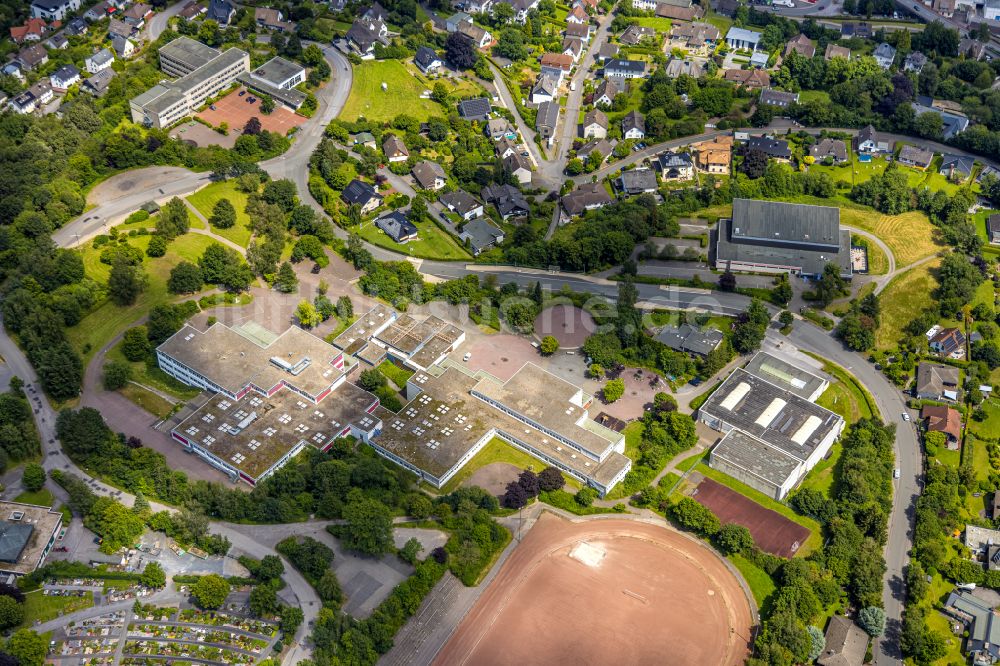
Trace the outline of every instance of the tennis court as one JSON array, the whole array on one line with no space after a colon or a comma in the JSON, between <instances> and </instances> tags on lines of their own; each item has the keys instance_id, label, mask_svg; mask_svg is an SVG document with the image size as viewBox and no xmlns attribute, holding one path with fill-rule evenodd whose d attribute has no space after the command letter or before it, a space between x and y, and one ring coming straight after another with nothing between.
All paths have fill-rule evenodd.
<instances>
[{"instance_id":1,"label":"tennis court","mask_svg":"<svg viewBox=\"0 0 1000 666\"><path fill-rule=\"evenodd\" d=\"M248 91L241 97L239 93L245 89L240 88L213 103L215 110L207 108L197 114L197 117L217 127L225 121L232 130L241 130L250 118L256 117L261 121L262 129L285 135L292 129L305 123L307 119L293 112L276 101L275 110L268 115L261 112L259 96ZM251 98L257 101L251 102Z\"/></svg>"}]
</instances>

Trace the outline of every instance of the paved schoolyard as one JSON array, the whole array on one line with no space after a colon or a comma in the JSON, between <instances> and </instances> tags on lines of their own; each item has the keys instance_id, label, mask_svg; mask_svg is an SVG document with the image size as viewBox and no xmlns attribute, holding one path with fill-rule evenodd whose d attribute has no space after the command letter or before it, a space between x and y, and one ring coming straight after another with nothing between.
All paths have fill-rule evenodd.
<instances>
[{"instance_id":1,"label":"paved schoolyard","mask_svg":"<svg viewBox=\"0 0 1000 666\"><path fill-rule=\"evenodd\" d=\"M169 136L182 141L189 141L200 147L214 145L229 149L233 148L239 133L230 129L229 135L224 135L200 123L193 121L189 121L171 129Z\"/></svg>"},{"instance_id":2,"label":"paved schoolyard","mask_svg":"<svg viewBox=\"0 0 1000 666\"><path fill-rule=\"evenodd\" d=\"M461 484L465 487L478 486L492 495L499 496L504 494L508 483L516 480L522 470L514 464L498 462L486 465L477 470Z\"/></svg>"},{"instance_id":3,"label":"paved schoolyard","mask_svg":"<svg viewBox=\"0 0 1000 666\"><path fill-rule=\"evenodd\" d=\"M534 322L534 328L536 337L540 338L551 335L558 340L561 348L574 349L581 347L588 337L597 330L597 326L593 318L588 312L571 305L562 304L547 308L538 314Z\"/></svg>"},{"instance_id":4,"label":"paved schoolyard","mask_svg":"<svg viewBox=\"0 0 1000 666\"><path fill-rule=\"evenodd\" d=\"M214 103L215 109L207 108L195 116L208 122L213 126L218 126L225 121L231 129L231 134L239 134L233 130L241 131L250 118L257 117L260 121L263 129L285 135L288 131L305 123L307 119L293 112L276 101L275 110L270 114L264 114L260 109L260 100L256 93L248 92L240 98L239 93L244 88L239 88ZM255 102L248 101L252 97L257 98Z\"/></svg>"}]
</instances>

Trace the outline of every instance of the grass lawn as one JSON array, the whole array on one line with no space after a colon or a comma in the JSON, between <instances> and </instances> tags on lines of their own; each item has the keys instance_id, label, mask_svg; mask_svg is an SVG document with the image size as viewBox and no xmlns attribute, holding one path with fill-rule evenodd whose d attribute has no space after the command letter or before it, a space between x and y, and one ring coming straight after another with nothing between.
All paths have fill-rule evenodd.
<instances>
[{"instance_id":1,"label":"grass lawn","mask_svg":"<svg viewBox=\"0 0 1000 666\"><path fill-rule=\"evenodd\" d=\"M66 614L88 608L94 605L92 592L85 592L82 597L70 596L49 596L43 595L41 589L25 594L24 609L25 613L23 622L18 627L29 628L37 621L42 622L51 620Z\"/></svg>"},{"instance_id":2,"label":"grass lawn","mask_svg":"<svg viewBox=\"0 0 1000 666\"><path fill-rule=\"evenodd\" d=\"M54 503L54 497L48 489L44 488L36 492L30 491L24 491L13 500L17 502L42 506L52 507Z\"/></svg>"},{"instance_id":3,"label":"grass lawn","mask_svg":"<svg viewBox=\"0 0 1000 666\"><path fill-rule=\"evenodd\" d=\"M120 393L128 399L149 413L159 418L164 418L169 415L173 408L173 404L163 398L155 393L135 384L130 383L120 390Z\"/></svg>"},{"instance_id":4,"label":"grass lawn","mask_svg":"<svg viewBox=\"0 0 1000 666\"><path fill-rule=\"evenodd\" d=\"M245 248L249 243L251 232L249 226L250 220L244 209L247 203L248 195L237 190L234 181L224 181L210 184L186 198L205 218L210 218L215 205L220 199L227 198L236 210L236 224L228 229L211 228L213 232Z\"/></svg>"},{"instance_id":5,"label":"grass lawn","mask_svg":"<svg viewBox=\"0 0 1000 666\"><path fill-rule=\"evenodd\" d=\"M121 307L108 300L102 302L75 326L67 330L68 339L83 354L84 366L88 363L92 355L102 348L116 335L148 313L153 306L173 299L167 291L166 283L171 269L183 260L194 262L213 241L210 237L198 234L187 234L172 241L165 256L155 259L145 258L142 266L149 278L148 285L133 305ZM106 283L111 267L99 261L100 251L89 245L82 251L86 276L100 283ZM152 236L139 236L129 239L130 244L144 251Z\"/></svg>"},{"instance_id":6,"label":"grass lawn","mask_svg":"<svg viewBox=\"0 0 1000 666\"><path fill-rule=\"evenodd\" d=\"M799 515L789 507L768 497L762 493L742 483L723 473L713 469L704 464L699 464L694 468L703 475L724 485L766 508L774 511L809 530L810 535L796 552L796 556L804 557L821 546L822 542L822 536L819 523L809 518Z\"/></svg>"},{"instance_id":7,"label":"grass lawn","mask_svg":"<svg viewBox=\"0 0 1000 666\"><path fill-rule=\"evenodd\" d=\"M880 296L880 300L882 311L881 324L876 334L876 347L883 350L895 348L903 335L903 328L923 310L932 304L932 291L937 287L937 281L930 272L941 263L936 260L921 265L906 272L893 279Z\"/></svg>"},{"instance_id":8,"label":"grass lawn","mask_svg":"<svg viewBox=\"0 0 1000 666\"><path fill-rule=\"evenodd\" d=\"M657 32L666 33L670 32L672 25L671 19L658 17L633 17L629 20L641 26L651 28L657 31Z\"/></svg>"},{"instance_id":9,"label":"grass lawn","mask_svg":"<svg viewBox=\"0 0 1000 666\"><path fill-rule=\"evenodd\" d=\"M390 361L386 360L381 363L378 367L379 371L399 388L404 389L408 380L414 373L412 370L401 368Z\"/></svg>"},{"instance_id":10,"label":"grass lawn","mask_svg":"<svg viewBox=\"0 0 1000 666\"><path fill-rule=\"evenodd\" d=\"M988 245L989 241L989 237L987 227L987 223L988 219L991 215L996 214L1000 211L993 209L988 209L986 210L982 210L975 214L973 221L977 233L984 242L984 245Z\"/></svg>"},{"instance_id":11,"label":"grass lawn","mask_svg":"<svg viewBox=\"0 0 1000 666\"><path fill-rule=\"evenodd\" d=\"M155 365L149 366L144 361L134 362L128 361L121 352L121 342L107 352L105 359L109 361L113 360L128 363L132 369L132 380L138 383L168 394L180 400L186 401L194 398L200 393L199 389L184 384L164 372Z\"/></svg>"},{"instance_id":12,"label":"grass lawn","mask_svg":"<svg viewBox=\"0 0 1000 666\"><path fill-rule=\"evenodd\" d=\"M837 380L818 400L819 404L843 416L848 423L852 423L859 418L869 418L873 416L880 416L873 398L850 373L835 364L824 362L823 371L831 375ZM849 401L839 405L844 411L839 410L824 403L824 399L833 387L839 387L844 393L833 394L831 398L835 396ZM809 354L818 360L824 360L814 355Z\"/></svg>"},{"instance_id":13,"label":"grass lawn","mask_svg":"<svg viewBox=\"0 0 1000 666\"><path fill-rule=\"evenodd\" d=\"M747 583L759 608L763 608L771 594L776 590L776 586L772 578L762 569L739 554L734 554L727 557L730 561L739 571Z\"/></svg>"},{"instance_id":14,"label":"grass lawn","mask_svg":"<svg viewBox=\"0 0 1000 666\"><path fill-rule=\"evenodd\" d=\"M889 265L888 257L881 247L869 239L859 236L867 242L868 273L872 275L883 275L888 273Z\"/></svg>"},{"instance_id":15,"label":"grass lawn","mask_svg":"<svg viewBox=\"0 0 1000 666\"><path fill-rule=\"evenodd\" d=\"M981 422L976 421L971 418L968 422L968 427L971 432L980 438L993 439L1000 437L1000 400L990 398L982 403L981 407L988 417Z\"/></svg>"},{"instance_id":16,"label":"grass lawn","mask_svg":"<svg viewBox=\"0 0 1000 666\"><path fill-rule=\"evenodd\" d=\"M830 100L828 92L821 90L809 90L800 92L800 99L799 103L804 104L804 103L816 100L827 104Z\"/></svg>"},{"instance_id":17,"label":"grass lawn","mask_svg":"<svg viewBox=\"0 0 1000 666\"><path fill-rule=\"evenodd\" d=\"M707 451L703 451L691 455L685 458L676 465L675 469L681 472L686 472L694 467L707 455Z\"/></svg>"},{"instance_id":18,"label":"grass lawn","mask_svg":"<svg viewBox=\"0 0 1000 666\"><path fill-rule=\"evenodd\" d=\"M644 424L640 421L633 421L626 426L623 432L625 436L625 456L636 462L640 454L639 448L644 430Z\"/></svg>"},{"instance_id":19,"label":"grass lawn","mask_svg":"<svg viewBox=\"0 0 1000 666\"><path fill-rule=\"evenodd\" d=\"M829 490L832 485L834 478L834 468L842 451L842 446L838 441L833 444L827 458L823 459L810 471L800 485L800 489L811 489L819 492L828 497L829 497Z\"/></svg>"},{"instance_id":20,"label":"grass lawn","mask_svg":"<svg viewBox=\"0 0 1000 666\"><path fill-rule=\"evenodd\" d=\"M432 100L421 98L421 94L430 88L410 73L402 62L396 60L364 61L353 67L353 83L351 93L340 116L344 120L353 121L361 117L374 121L387 121L404 112L422 122L433 116L445 117L445 113L442 107ZM382 83L386 84L388 90L382 91Z\"/></svg>"},{"instance_id":21,"label":"grass lawn","mask_svg":"<svg viewBox=\"0 0 1000 666\"><path fill-rule=\"evenodd\" d=\"M523 469L530 468L537 473L549 466L542 461L510 445L498 438L494 437L453 477L439 491L442 496L452 492L457 488L477 470L492 463L508 463ZM579 482L564 475L567 481L565 489L574 491L580 488Z\"/></svg>"},{"instance_id":22,"label":"grass lawn","mask_svg":"<svg viewBox=\"0 0 1000 666\"><path fill-rule=\"evenodd\" d=\"M463 261L470 260L471 256L451 235L444 231L431 221L424 220L416 224L418 231L418 239L404 244L397 243L393 240L372 222L365 222L358 231L361 237L376 245L399 252L403 252L413 257L436 260L456 260Z\"/></svg>"}]
</instances>

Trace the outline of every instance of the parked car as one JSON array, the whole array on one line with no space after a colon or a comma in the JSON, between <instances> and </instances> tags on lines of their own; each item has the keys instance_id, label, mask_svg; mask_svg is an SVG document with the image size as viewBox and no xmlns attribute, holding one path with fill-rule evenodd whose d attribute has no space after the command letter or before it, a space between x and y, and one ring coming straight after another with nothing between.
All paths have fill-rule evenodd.
<instances>
[{"instance_id":1,"label":"parked car","mask_svg":"<svg viewBox=\"0 0 1000 666\"><path fill-rule=\"evenodd\" d=\"M895 468L894 471L893 475L894 479L898 479L900 478L901 472L899 468Z\"/></svg>"},{"instance_id":2,"label":"parked car","mask_svg":"<svg viewBox=\"0 0 1000 666\"><path fill-rule=\"evenodd\" d=\"M902 415L904 422L909 422L911 419L910 414L906 412L905 411Z\"/></svg>"},{"instance_id":3,"label":"parked car","mask_svg":"<svg viewBox=\"0 0 1000 666\"><path fill-rule=\"evenodd\" d=\"M214 111L217 110L215 105L213 104L211 105L210 106L210 110Z\"/></svg>"},{"instance_id":4,"label":"parked car","mask_svg":"<svg viewBox=\"0 0 1000 666\"><path fill-rule=\"evenodd\" d=\"M468 362L471 358L472 355L471 352L467 352L463 357L463 361Z\"/></svg>"},{"instance_id":5,"label":"parked car","mask_svg":"<svg viewBox=\"0 0 1000 666\"><path fill-rule=\"evenodd\" d=\"M247 94L245 93L248 91L244 90L240 90L238 94L239 97L242 97Z\"/></svg>"}]
</instances>

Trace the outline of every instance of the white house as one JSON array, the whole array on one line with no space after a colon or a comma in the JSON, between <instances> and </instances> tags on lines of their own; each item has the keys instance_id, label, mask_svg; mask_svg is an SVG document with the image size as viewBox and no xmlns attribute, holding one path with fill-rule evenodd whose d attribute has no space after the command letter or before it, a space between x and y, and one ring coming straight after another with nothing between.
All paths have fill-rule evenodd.
<instances>
[{"instance_id":1,"label":"white house","mask_svg":"<svg viewBox=\"0 0 1000 666\"><path fill-rule=\"evenodd\" d=\"M111 67L114 61L114 56L109 49L104 48L85 58L85 68L88 73L95 74Z\"/></svg>"},{"instance_id":2,"label":"white house","mask_svg":"<svg viewBox=\"0 0 1000 666\"><path fill-rule=\"evenodd\" d=\"M633 110L626 115L622 120L622 131L625 139L642 140L645 136L645 120L643 114L637 111Z\"/></svg>"},{"instance_id":3,"label":"white house","mask_svg":"<svg viewBox=\"0 0 1000 666\"><path fill-rule=\"evenodd\" d=\"M892 65L895 59L896 53L896 49L888 43L882 42L874 51L873 56L881 68L885 69L889 69Z\"/></svg>"},{"instance_id":4,"label":"white house","mask_svg":"<svg viewBox=\"0 0 1000 666\"><path fill-rule=\"evenodd\" d=\"M50 82L53 89L64 91L81 80L80 72L74 65L64 65L50 75Z\"/></svg>"},{"instance_id":5,"label":"white house","mask_svg":"<svg viewBox=\"0 0 1000 666\"><path fill-rule=\"evenodd\" d=\"M741 49L755 51L761 39L761 33L737 27L731 27L726 35L726 43L732 49Z\"/></svg>"},{"instance_id":6,"label":"white house","mask_svg":"<svg viewBox=\"0 0 1000 666\"><path fill-rule=\"evenodd\" d=\"M48 21L65 19L67 15L80 9L80 0L33 0L30 6L31 16L35 18L41 18Z\"/></svg>"}]
</instances>

